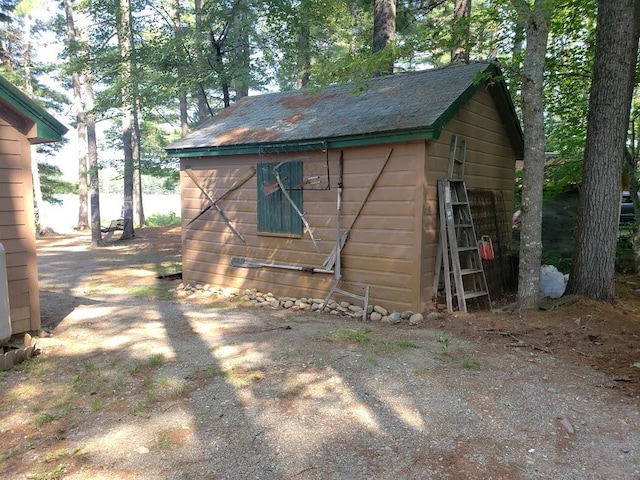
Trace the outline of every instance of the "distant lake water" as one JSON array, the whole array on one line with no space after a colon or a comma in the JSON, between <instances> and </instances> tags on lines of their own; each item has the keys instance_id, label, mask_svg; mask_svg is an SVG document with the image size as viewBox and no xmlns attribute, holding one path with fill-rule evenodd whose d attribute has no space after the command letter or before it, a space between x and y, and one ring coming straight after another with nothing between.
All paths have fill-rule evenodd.
<instances>
[{"instance_id":1,"label":"distant lake water","mask_svg":"<svg viewBox=\"0 0 640 480\"><path fill-rule=\"evenodd\" d=\"M40 209L41 224L51 228L58 233L70 233L77 224L79 203L77 195L56 195L62 201L62 205L54 205L44 201ZM174 213L180 216L180 195L156 195L150 194L143 196L143 208L146 217L156 214L165 214ZM124 197L120 194L100 194L100 202L101 224L106 225L112 220L120 217Z\"/></svg>"}]
</instances>

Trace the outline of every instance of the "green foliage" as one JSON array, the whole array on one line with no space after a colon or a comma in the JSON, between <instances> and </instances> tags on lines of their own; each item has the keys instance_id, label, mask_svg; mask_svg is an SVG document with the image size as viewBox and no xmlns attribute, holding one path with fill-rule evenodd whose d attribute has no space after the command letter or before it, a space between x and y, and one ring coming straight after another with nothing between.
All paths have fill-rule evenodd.
<instances>
[{"instance_id":1,"label":"green foliage","mask_svg":"<svg viewBox=\"0 0 640 480\"><path fill-rule=\"evenodd\" d=\"M556 6L550 25L551 29L548 48L545 87L547 150L557 152L559 158L569 164L560 168L560 173L556 178L561 185L560 190L572 182L568 180L567 173L571 177L574 184L581 182L579 164L582 160L585 143L589 93L594 56L596 12L595 0L570 0Z\"/></svg>"},{"instance_id":2,"label":"green foliage","mask_svg":"<svg viewBox=\"0 0 640 480\"><path fill-rule=\"evenodd\" d=\"M152 215L146 218L145 225L150 226L156 227L161 226L168 226L177 225L181 223L181 218L174 213L175 212L171 212L167 214L162 214L160 213Z\"/></svg>"},{"instance_id":3,"label":"green foliage","mask_svg":"<svg viewBox=\"0 0 640 480\"><path fill-rule=\"evenodd\" d=\"M623 235L618 239L615 262L616 271L623 274L631 274L635 272L635 266L634 259L635 255L632 241L631 240L633 233L632 225L622 231Z\"/></svg>"},{"instance_id":4,"label":"green foliage","mask_svg":"<svg viewBox=\"0 0 640 480\"><path fill-rule=\"evenodd\" d=\"M550 160L545 167L544 190L545 199L565 193L576 191L580 183L581 175L581 161L577 160Z\"/></svg>"},{"instance_id":5,"label":"green foliage","mask_svg":"<svg viewBox=\"0 0 640 480\"><path fill-rule=\"evenodd\" d=\"M571 272L572 259L571 254L556 251L553 247L544 247L542 254L541 263L544 265L552 265L556 267L560 272Z\"/></svg>"},{"instance_id":6,"label":"green foliage","mask_svg":"<svg viewBox=\"0 0 640 480\"><path fill-rule=\"evenodd\" d=\"M62 179L62 172L59 167L45 163L39 163L38 167L40 178L43 200L53 204L60 204L63 202L59 199L55 196L61 194L77 193L78 190L76 185Z\"/></svg>"},{"instance_id":7,"label":"green foliage","mask_svg":"<svg viewBox=\"0 0 640 480\"><path fill-rule=\"evenodd\" d=\"M446 354L449 352L449 348L451 343L451 338L448 334L440 333L436 335L436 340L439 344L440 342L440 347L441 353Z\"/></svg>"}]
</instances>

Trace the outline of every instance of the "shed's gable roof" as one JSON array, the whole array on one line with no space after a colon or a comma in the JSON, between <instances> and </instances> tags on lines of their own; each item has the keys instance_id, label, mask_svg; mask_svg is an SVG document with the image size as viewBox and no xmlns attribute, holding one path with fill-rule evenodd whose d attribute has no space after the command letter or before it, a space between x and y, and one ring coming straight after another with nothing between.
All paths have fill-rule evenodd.
<instances>
[{"instance_id":1,"label":"shed's gable roof","mask_svg":"<svg viewBox=\"0 0 640 480\"><path fill-rule=\"evenodd\" d=\"M445 125L489 78L499 76L498 68L488 64L452 65L441 69L392 75L368 79L361 82L330 86L325 88L293 91L245 97L192 132L167 147L168 154L176 156L191 156L246 153L284 149L336 148L349 146L426 138L437 138ZM489 85L512 136L517 151L521 151L522 135L517 117L503 81L498 78Z\"/></svg>"},{"instance_id":2,"label":"shed's gable roof","mask_svg":"<svg viewBox=\"0 0 640 480\"><path fill-rule=\"evenodd\" d=\"M8 121L17 129L27 136L29 140L32 144L60 141L68 129L51 115L42 107L1 76L0 77L0 107L3 111L3 116L6 116Z\"/></svg>"}]
</instances>

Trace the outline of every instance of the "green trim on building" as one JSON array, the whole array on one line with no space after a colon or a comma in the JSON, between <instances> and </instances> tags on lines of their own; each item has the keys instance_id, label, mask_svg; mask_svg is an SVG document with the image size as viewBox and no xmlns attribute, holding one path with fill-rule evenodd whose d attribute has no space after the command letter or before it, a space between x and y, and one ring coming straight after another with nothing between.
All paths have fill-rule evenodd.
<instances>
[{"instance_id":1,"label":"green trim on building","mask_svg":"<svg viewBox=\"0 0 640 480\"><path fill-rule=\"evenodd\" d=\"M425 140L437 138L433 128L421 129L414 130L400 130L363 135L339 137L328 139L313 139L290 143L270 142L255 144L221 146L190 148L167 149L167 155L181 158L204 157L247 154L276 153L283 152L333 149L401 142L406 141Z\"/></svg>"},{"instance_id":2,"label":"green trim on building","mask_svg":"<svg viewBox=\"0 0 640 480\"><path fill-rule=\"evenodd\" d=\"M57 120L42 107L1 76L0 77L0 98L10 105L18 114L31 120L36 126L36 136L28 139L33 143L41 143L61 141L68 128Z\"/></svg>"}]
</instances>

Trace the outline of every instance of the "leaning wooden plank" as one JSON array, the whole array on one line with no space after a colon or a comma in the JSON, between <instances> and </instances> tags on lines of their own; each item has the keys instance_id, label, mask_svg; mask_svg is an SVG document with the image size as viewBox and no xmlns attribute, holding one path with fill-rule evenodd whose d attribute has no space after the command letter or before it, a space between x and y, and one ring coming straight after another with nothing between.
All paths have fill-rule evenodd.
<instances>
[{"instance_id":1,"label":"leaning wooden plank","mask_svg":"<svg viewBox=\"0 0 640 480\"><path fill-rule=\"evenodd\" d=\"M219 203L224 199L231 193L236 190L254 176L256 172L255 167L251 166L247 172L227 190L218 198L211 203L196 216L192 220L187 223L187 227L188 226L213 207L215 203ZM188 170L192 172L190 168L188 166ZM206 192L202 192L207 196ZM191 175L187 174L191 177L192 179Z\"/></svg>"},{"instance_id":2,"label":"leaning wooden plank","mask_svg":"<svg viewBox=\"0 0 640 480\"><path fill-rule=\"evenodd\" d=\"M444 279L447 310L451 314L453 311L452 294L451 277L451 273L450 269L451 263L449 255L449 245L447 231L447 225L445 199L445 191L446 185L443 180L438 180L438 193L439 205L440 227L440 237L438 253L444 268ZM434 282L434 291L437 296L437 290L439 286L439 279ZM436 263L437 269L436 273L439 275L441 266Z\"/></svg>"},{"instance_id":3,"label":"leaning wooden plank","mask_svg":"<svg viewBox=\"0 0 640 480\"><path fill-rule=\"evenodd\" d=\"M571 305L579 301L580 297L577 295L568 295L555 299L546 298L538 302L538 308L541 310L550 310L558 307Z\"/></svg>"},{"instance_id":4,"label":"leaning wooden plank","mask_svg":"<svg viewBox=\"0 0 640 480\"><path fill-rule=\"evenodd\" d=\"M273 171L280 189L285 197L291 205L304 224L307 230L315 248L318 253L320 253L320 250L317 244L317 239L314 237L313 232L309 224L304 215L299 209L287 191L279 174L279 167L287 162L282 162L276 166Z\"/></svg>"},{"instance_id":5,"label":"leaning wooden plank","mask_svg":"<svg viewBox=\"0 0 640 480\"><path fill-rule=\"evenodd\" d=\"M256 260L234 257L233 256L230 263L232 267L249 268L273 268L307 272L312 273L333 273L333 271L315 267L286 264L280 264L272 262L264 262L260 260Z\"/></svg>"},{"instance_id":6,"label":"leaning wooden plank","mask_svg":"<svg viewBox=\"0 0 640 480\"><path fill-rule=\"evenodd\" d=\"M237 182L218 199L213 199L204 189L200 184L196 176L190 168L186 168L185 171L195 184L210 202L209 207L200 213L196 218L192 219L191 223L205 212L208 208L213 207L218 211L227 225L237 237L238 236L243 243L245 239L235 227L225 213L216 202L218 202L225 197L232 191L238 188L241 184L245 182L255 174L255 169L254 169L244 176L241 180Z\"/></svg>"},{"instance_id":7,"label":"leaning wooden plank","mask_svg":"<svg viewBox=\"0 0 640 480\"><path fill-rule=\"evenodd\" d=\"M377 172L373 178L373 180L368 189L355 214L353 217L349 226L341 235L339 241L336 245L323 264L323 268L328 269L332 269L335 264L338 251L342 250L354 225L372 192L377 182L388 162L393 152L393 148L391 148L388 154Z\"/></svg>"}]
</instances>

